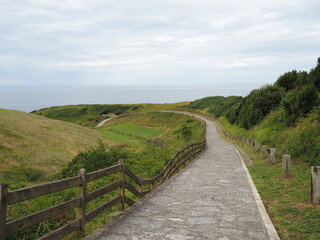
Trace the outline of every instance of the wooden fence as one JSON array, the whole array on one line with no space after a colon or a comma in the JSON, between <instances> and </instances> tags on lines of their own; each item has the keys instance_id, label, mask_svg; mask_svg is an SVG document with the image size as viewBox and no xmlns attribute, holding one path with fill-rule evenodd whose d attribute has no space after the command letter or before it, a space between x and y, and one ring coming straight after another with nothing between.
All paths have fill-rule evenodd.
<instances>
[{"instance_id":1,"label":"wooden fence","mask_svg":"<svg viewBox=\"0 0 320 240\"><path fill-rule=\"evenodd\" d=\"M86 173L85 169L79 170L78 176L48 183L7 192L6 184L0 184L0 240L4 240L10 235L21 231L31 226L52 218L69 210L76 209L76 219L44 236L40 237L41 240L48 239L59 239L75 231L81 236L85 236L85 224L101 214L113 206L118 205L119 212L125 210L125 204L131 205L136 202L125 195L125 189L140 198L179 171L180 169L204 150L206 146L206 141L201 142L188 145L178 152L173 157L159 174L150 179L143 179L137 176L126 167L122 158L117 165L90 173ZM70 188L77 187L77 197L68 201L15 220L6 222L7 213L6 215L7 206L13 204ZM87 183L118 172L119 179L106 186L91 192L87 193ZM118 189L119 195L103 205L89 212L86 212L86 204L91 201L101 196ZM137 190L125 177L128 177L139 186ZM149 186L148 190L144 191L145 186Z\"/></svg>"}]
</instances>

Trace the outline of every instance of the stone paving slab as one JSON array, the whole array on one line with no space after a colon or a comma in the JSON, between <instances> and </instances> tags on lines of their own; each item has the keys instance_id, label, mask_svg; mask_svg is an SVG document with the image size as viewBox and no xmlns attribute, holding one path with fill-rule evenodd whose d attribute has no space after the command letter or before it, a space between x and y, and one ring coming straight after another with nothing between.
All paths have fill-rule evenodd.
<instances>
[{"instance_id":1,"label":"stone paving slab","mask_svg":"<svg viewBox=\"0 0 320 240\"><path fill-rule=\"evenodd\" d=\"M270 236L270 231L261 217L259 209L242 160L233 146L222 140L218 134L215 126L212 122L205 120L207 124L207 148L202 155L188 166L181 172L160 186L126 211L85 238L87 240L149 240L191 240L195 239L200 240L210 239L225 240L250 240L279 239L273 228L274 237Z\"/></svg>"}]
</instances>

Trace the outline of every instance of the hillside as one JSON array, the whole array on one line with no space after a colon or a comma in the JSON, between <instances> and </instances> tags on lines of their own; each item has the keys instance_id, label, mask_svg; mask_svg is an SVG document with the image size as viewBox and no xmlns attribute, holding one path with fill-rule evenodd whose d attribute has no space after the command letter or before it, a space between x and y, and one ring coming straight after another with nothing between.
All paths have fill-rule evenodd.
<instances>
[{"instance_id":1,"label":"hillside","mask_svg":"<svg viewBox=\"0 0 320 240\"><path fill-rule=\"evenodd\" d=\"M176 109L188 104L188 102L180 102L182 103L160 104L101 104L83 104L77 105L55 106L41 109L33 111L31 113L44 116L48 118L66 121L88 127L93 127L103 120L113 116L130 113L151 111L158 110Z\"/></svg>"},{"instance_id":2,"label":"hillside","mask_svg":"<svg viewBox=\"0 0 320 240\"><path fill-rule=\"evenodd\" d=\"M0 180L5 178L6 183L10 183L11 181L18 182L28 181L28 178L35 178L42 173L47 176L51 176L56 173L70 161L75 155L91 146L97 145L97 139L103 139L102 134L84 127L60 121L48 119L43 117L18 111L6 110L0 110ZM36 172L37 168L40 172Z\"/></svg>"}]
</instances>

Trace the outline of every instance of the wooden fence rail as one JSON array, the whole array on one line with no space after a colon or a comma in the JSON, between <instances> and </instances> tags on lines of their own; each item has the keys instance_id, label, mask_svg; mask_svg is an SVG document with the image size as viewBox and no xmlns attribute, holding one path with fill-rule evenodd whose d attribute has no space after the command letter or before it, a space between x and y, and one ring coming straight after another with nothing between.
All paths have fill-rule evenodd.
<instances>
[{"instance_id":1,"label":"wooden fence rail","mask_svg":"<svg viewBox=\"0 0 320 240\"><path fill-rule=\"evenodd\" d=\"M85 224L112 207L118 205L118 209L122 212L125 208L125 204L131 205L136 202L125 195L125 189L140 198L171 177L190 161L204 150L206 146L206 141L189 144L179 151L173 157L159 174L150 179L143 179L137 176L126 167L122 158L117 165L90 173L86 173L85 169L79 170L78 176L48 183L7 192L7 184L0 184L0 240L4 240L10 235L21 231L31 226L52 218L69 210L76 209L76 219L40 238L41 240L58 239L63 237L75 231L81 236L85 236ZM15 220L7 222L7 206L13 204L70 188L77 187L77 197L51 207ZM99 207L89 212L86 212L86 204L91 201L103 195L111 192L118 189L118 196ZM119 180L113 182L108 185L87 193L87 183L116 173L119 175ZM137 190L132 183L139 186ZM128 182L125 176L129 177Z\"/></svg>"}]
</instances>

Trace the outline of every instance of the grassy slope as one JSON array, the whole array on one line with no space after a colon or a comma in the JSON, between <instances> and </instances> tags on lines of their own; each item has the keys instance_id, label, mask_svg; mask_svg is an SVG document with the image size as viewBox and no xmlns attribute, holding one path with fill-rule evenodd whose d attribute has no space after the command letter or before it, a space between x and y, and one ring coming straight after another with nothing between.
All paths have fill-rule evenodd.
<instances>
[{"instance_id":1,"label":"grassy slope","mask_svg":"<svg viewBox=\"0 0 320 240\"><path fill-rule=\"evenodd\" d=\"M135 124L131 122L126 122L128 123L123 123L107 127L105 128L108 129L121 132L125 134L131 135L139 137L144 137L149 138L156 137L160 135L164 132L161 128L157 128L141 126Z\"/></svg>"},{"instance_id":2,"label":"grassy slope","mask_svg":"<svg viewBox=\"0 0 320 240\"><path fill-rule=\"evenodd\" d=\"M175 113L157 112L149 112L147 113L139 113L115 118L105 123L103 127L96 129L104 134L106 138L111 140L112 138L121 142L125 142L130 144L129 148L135 151L140 156L136 156L139 161L135 159L128 160L131 170L137 174L147 177L155 176L165 165L167 160L174 155L174 153L187 144L191 142L201 141L203 137L204 126L200 121L196 120L189 116ZM191 132L190 136L183 135L183 127L187 127ZM116 131L108 131L110 128L118 130Z\"/></svg>"},{"instance_id":3,"label":"grassy slope","mask_svg":"<svg viewBox=\"0 0 320 240\"><path fill-rule=\"evenodd\" d=\"M32 112L32 113L54 119L62 120L89 127L93 127L103 120L111 116L123 114L128 113L139 112L143 112L155 110L175 109L188 104L188 102L180 102L182 103L162 104L88 104L76 105L58 106L41 109Z\"/></svg>"},{"instance_id":4,"label":"grassy slope","mask_svg":"<svg viewBox=\"0 0 320 240\"><path fill-rule=\"evenodd\" d=\"M102 135L95 131L76 125L60 121L49 119L35 115L17 111L5 110L0 110L0 166L1 172L6 171L11 171L19 173L20 170L26 167L39 169L50 175L54 174L68 163L75 155L91 146L96 145L98 139L103 139Z\"/></svg>"}]
</instances>

